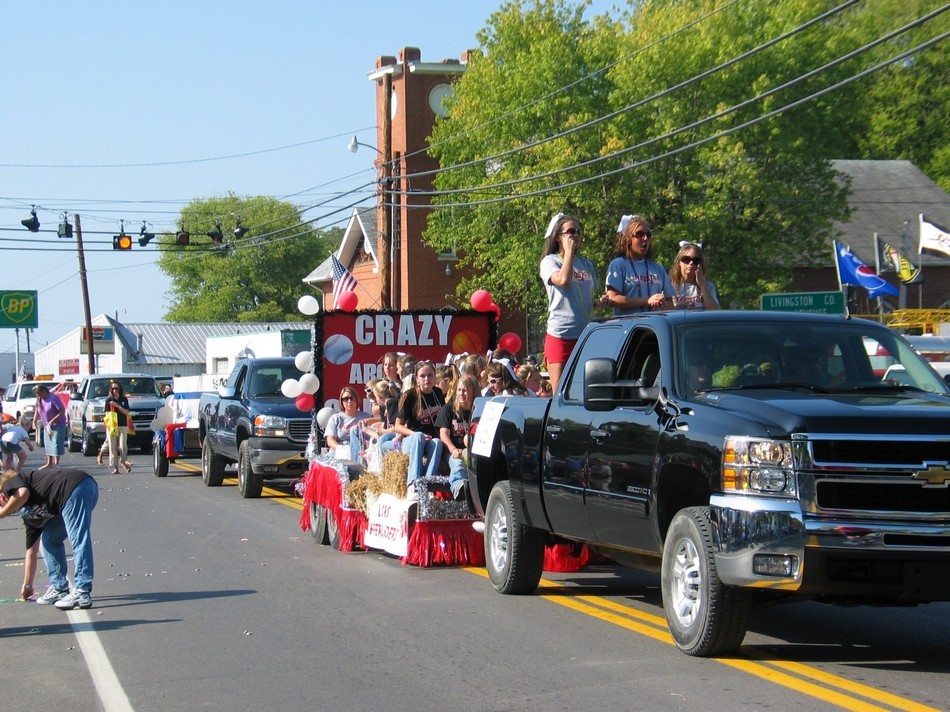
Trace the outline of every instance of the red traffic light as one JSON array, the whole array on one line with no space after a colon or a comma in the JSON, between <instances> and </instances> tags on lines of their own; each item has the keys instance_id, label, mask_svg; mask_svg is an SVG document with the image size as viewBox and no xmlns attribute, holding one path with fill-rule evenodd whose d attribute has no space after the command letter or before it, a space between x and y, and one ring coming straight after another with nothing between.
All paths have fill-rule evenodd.
<instances>
[{"instance_id":1,"label":"red traffic light","mask_svg":"<svg viewBox=\"0 0 950 712\"><path fill-rule=\"evenodd\" d=\"M179 246L188 246L190 243L190 235L187 231L182 231L177 234L176 241Z\"/></svg>"},{"instance_id":2,"label":"red traffic light","mask_svg":"<svg viewBox=\"0 0 950 712\"><path fill-rule=\"evenodd\" d=\"M130 250L132 246L132 237L124 233L122 233L113 237L113 250Z\"/></svg>"}]
</instances>

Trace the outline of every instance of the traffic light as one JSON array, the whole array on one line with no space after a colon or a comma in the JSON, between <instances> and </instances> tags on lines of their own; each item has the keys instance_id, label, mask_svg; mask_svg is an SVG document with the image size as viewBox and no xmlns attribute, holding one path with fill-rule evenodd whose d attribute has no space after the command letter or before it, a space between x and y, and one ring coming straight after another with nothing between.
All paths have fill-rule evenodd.
<instances>
[{"instance_id":1,"label":"traffic light","mask_svg":"<svg viewBox=\"0 0 950 712\"><path fill-rule=\"evenodd\" d=\"M64 211L61 216L61 221L57 229L57 234L59 238L71 238L73 234L72 226L69 223L67 219L67 215Z\"/></svg>"},{"instance_id":2,"label":"traffic light","mask_svg":"<svg viewBox=\"0 0 950 712\"><path fill-rule=\"evenodd\" d=\"M132 246L132 237L123 232L113 237L113 250L130 250Z\"/></svg>"},{"instance_id":3,"label":"traffic light","mask_svg":"<svg viewBox=\"0 0 950 712\"><path fill-rule=\"evenodd\" d=\"M218 244L223 243L223 235L220 222L216 222L215 227L206 234L211 239L213 243Z\"/></svg>"},{"instance_id":4,"label":"traffic light","mask_svg":"<svg viewBox=\"0 0 950 712\"><path fill-rule=\"evenodd\" d=\"M185 231L181 231L177 233L176 241L179 246L188 246L190 243L190 234Z\"/></svg>"},{"instance_id":5,"label":"traffic light","mask_svg":"<svg viewBox=\"0 0 950 712\"><path fill-rule=\"evenodd\" d=\"M33 206L31 210L31 217L23 220L21 220L21 224L31 232L38 232L40 227L40 223L38 219L35 206Z\"/></svg>"},{"instance_id":6,"label":"traffic light","mask_svg":"<svg viewBox=\"0 0 950 712\"><path fill-rule=\"evenodd\" d=\"M156 236L152 233L146 232L147 227L147 223L143 221L143 223L140 229L140 236L138 240L140 247L146 247L151 240Z\"/></svg>"}]
</instances>

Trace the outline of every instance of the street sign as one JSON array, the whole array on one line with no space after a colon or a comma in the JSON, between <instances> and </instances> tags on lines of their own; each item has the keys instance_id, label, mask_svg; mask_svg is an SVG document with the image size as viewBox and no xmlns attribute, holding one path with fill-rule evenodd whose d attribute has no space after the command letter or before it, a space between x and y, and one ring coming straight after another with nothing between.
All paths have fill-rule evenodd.
<instances>
[{"instance_id":1,"label":"street sign","mask_svg":"<svg viewBox=\"0 0 950 712\"><path fill-rule=\"evenodd\" d=\"M846 308L844 294L840 291L833 291L829 292L814 292L765 294L761 295L761 309L768 311L782 311L827 314L846 314Z\"/></svg>"},{"instance_id":2,"label":"street sign","mask_svg":"<svg viewBox=\"0 0 950 712\"><path fill-rule=\"evenodd\" d=\"M38 328L37 291L0 291L0 328Z\"/></svg>"},{"instance_id":3,"label":"street sign","mask_svg":"<svg viewBox=\"0 0 950 712\"><path fill-rule=\"evenodd\" d=\"M94 354L115 354L115 329L111 327L93 326L91 330L93 341ZM82 327L81 331L80 350L80 354L88 354L87 339L87 332L86 327Z\"/></svg>"}]
</instances>

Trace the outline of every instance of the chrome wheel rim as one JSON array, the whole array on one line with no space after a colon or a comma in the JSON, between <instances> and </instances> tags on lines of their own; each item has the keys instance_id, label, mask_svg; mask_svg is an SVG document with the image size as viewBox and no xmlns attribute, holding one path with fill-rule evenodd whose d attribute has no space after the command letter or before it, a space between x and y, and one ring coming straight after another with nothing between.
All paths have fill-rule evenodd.
<instances>
[{"instance_id":1,"label":"chrome wheel rim","mask_svg":"<svg viewBox=\"0 0 950 712\"><path fill-rule=\"evenodd\" d=\"M675 551L674 560L671 573L671 587L672 609L677 618L684 627L692 626L700 617L703 604L702 595L702 579L701 558L694 542L688 539L683 539L678 544Z\"/></svg>"},{"instance_id":2,"label":"chrome wheel rim","mask_svg":"<svg viewBox=\"0 0 950 712\"><path fill-rule=\"evenodd\" d=\"M507 513L503 506L495 506L491 513L489 525L489 557L495 571L503 571L506 565L509 547L509 529Z\"/></svg>"}]
</instances>

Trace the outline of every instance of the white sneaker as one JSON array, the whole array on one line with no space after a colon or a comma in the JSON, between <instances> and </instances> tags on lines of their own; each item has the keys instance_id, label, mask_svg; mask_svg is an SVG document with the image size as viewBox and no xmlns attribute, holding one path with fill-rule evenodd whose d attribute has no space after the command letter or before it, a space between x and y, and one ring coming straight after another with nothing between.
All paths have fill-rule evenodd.
<instances>
[{"instance_id":1,"label":"white sneaker","mask_svg":"<svg viewBox=\"0 0 950 712\"><path fill-rule=\"evenodd\" d=\"M92 607L92 599L88 592L81 590L75 590L54 603L56 609L65 610L71 610L75 608L88 609Z\"/></svg>"},{"instance_id":2,"label":"white sneaker","mask_svg":"<svg viewBox=\"0 0 950 712\"><path fill-rule=\"evenodd\" d=\"M55 589L51 585L43 595L36 600L37 604L46 605L53 604L69 595L68 589Z\"/></svg>"}]
</instances>

